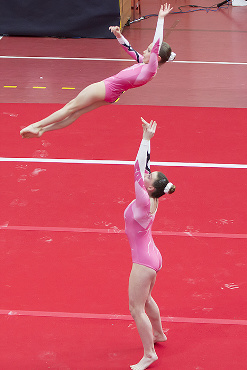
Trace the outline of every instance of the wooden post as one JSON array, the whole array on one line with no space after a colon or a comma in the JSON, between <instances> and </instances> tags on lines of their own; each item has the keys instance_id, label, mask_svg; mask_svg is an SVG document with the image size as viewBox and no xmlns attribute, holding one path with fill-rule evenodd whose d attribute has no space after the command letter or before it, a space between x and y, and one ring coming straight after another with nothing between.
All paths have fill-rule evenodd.
<instances>
[{"instance_id":1,"label":"wooden post","mask_svg":"<svg viewBox=\"0 0 247 370\"><path fill-rule=\"evenodd\" d=\"M131 0L119 0L120 14L120 29L122 30L125 25L126 24L129 19L130 21L131 15Z\"/></svg>"}]
</instances>

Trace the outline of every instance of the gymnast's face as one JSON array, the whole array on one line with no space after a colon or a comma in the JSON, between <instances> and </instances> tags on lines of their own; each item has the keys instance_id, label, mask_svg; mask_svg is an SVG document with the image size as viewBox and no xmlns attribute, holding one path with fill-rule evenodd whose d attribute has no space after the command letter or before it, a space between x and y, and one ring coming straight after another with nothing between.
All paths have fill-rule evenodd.
<instances>
[{"instance_id":1,"label":"gymnast's face","mask_svg":"<svg viewBox=\"0 0 247 370\"><path fill-rule=\"evenodd\" d=\"M158 172L156 171L149 174L147 173L144 174L144 185L147 190L153 191L153 183L157 180L158 174Z\"/></svg>"},{"instance_id":2,"label":"gymnast's face","mask_svg":"<svg viewBox=\"0 0 247 370\"><path fill-rule=\"evenodd\" d=\"M147 49L143 51L143 63L147 64L149 61L153 45L152 42L147 48Z\"/></svg>"}]
</instances>

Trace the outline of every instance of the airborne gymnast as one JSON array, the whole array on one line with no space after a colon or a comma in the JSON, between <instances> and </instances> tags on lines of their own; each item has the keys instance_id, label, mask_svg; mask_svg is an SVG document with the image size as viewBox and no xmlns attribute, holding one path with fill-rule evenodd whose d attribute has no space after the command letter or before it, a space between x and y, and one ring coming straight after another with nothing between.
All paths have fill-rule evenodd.
<instances>
[{"instance_id":1,"label":"airborne gymnast","mask_svg":"<svg viewBox=\"0 0 247 370\"><path fill-rule=\"evenodd\" d=\"M142 55L135 51L121 33L119 27L112 25L109 29L116 37L119 43L129 55L138 62L134 65L123 70L113 76L96 83L91 84L84 89L73 99L62 108L47 117L28 126L22 129L20 133L23 138L28 138L39 137L45 132L60 129L66 127L71 124L82 115L104 105L110 104L115 102L123 92L129 89L141 86L147 83L156 75L158 67L166 62L175 58L175 53L171 52L171 47L163 41L163 34L164 18L172 11L170 4L165 4L160 7L155 35L153 41L147 48Z\"/></svg>"}]
</instances>

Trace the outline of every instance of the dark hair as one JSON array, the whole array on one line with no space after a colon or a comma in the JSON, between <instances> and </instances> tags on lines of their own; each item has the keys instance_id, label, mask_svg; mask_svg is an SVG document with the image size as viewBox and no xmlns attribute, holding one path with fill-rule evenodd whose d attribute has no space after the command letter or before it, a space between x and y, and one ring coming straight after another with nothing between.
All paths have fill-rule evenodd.
<instances>
[{"instance_id":1,"label":"dark hair","mask_svg":"<svg viewBox=\"0 0 247 370\"><path fill-rule=\"evenodd\" d=\"M170 45L165 42L162 42L159 53L160 58L161 56L161 61L160 59L159 64L163 64L170 58L172 50L171 49Z\"/></svg>"},{"instance_id":2,"label":"dark hair","mask_svg":"<svg viewBox=\"0 0 247 370\"><path fill-rule=\"evenodd\" d=\"M167 178L163 173L159 172L157 174L157 179L154 181L153 186L155 189L151 195L149 195L153 198L158 198L165 194L164 191L164 190L166 186L169 182ZM176 188L175 185L172 185L168 193L169 194L173 193L174 192Z\"/></svg>"}]
</instances>

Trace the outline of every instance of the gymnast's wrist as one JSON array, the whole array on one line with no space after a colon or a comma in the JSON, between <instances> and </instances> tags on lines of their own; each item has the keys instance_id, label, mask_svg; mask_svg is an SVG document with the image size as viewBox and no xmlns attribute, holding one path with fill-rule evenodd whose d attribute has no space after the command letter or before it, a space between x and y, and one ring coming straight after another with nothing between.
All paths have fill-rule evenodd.
<instances>
[{"instance_id":1,"label":"gymnast's wrist","mask_svg":"<svg viewBox=\"0 0 247 370\"><path fill-rule=\"evenodd\" d=\"M141 144L145 145L149 145L148 144L150 140L150 138L144 138L144 136L141 142Z\"/></svg>"},{"instance_id":2,"label":"gymnast's wrist","mask_svg":"<svg viewBox=\"0 0 247 370\"><path fill-rule=\"evenodd\" d=\"M162 17L158 17L157 23L160 24L164 24L164 18L165 18L163 15Z\"/></svg>"}]
</instances>

